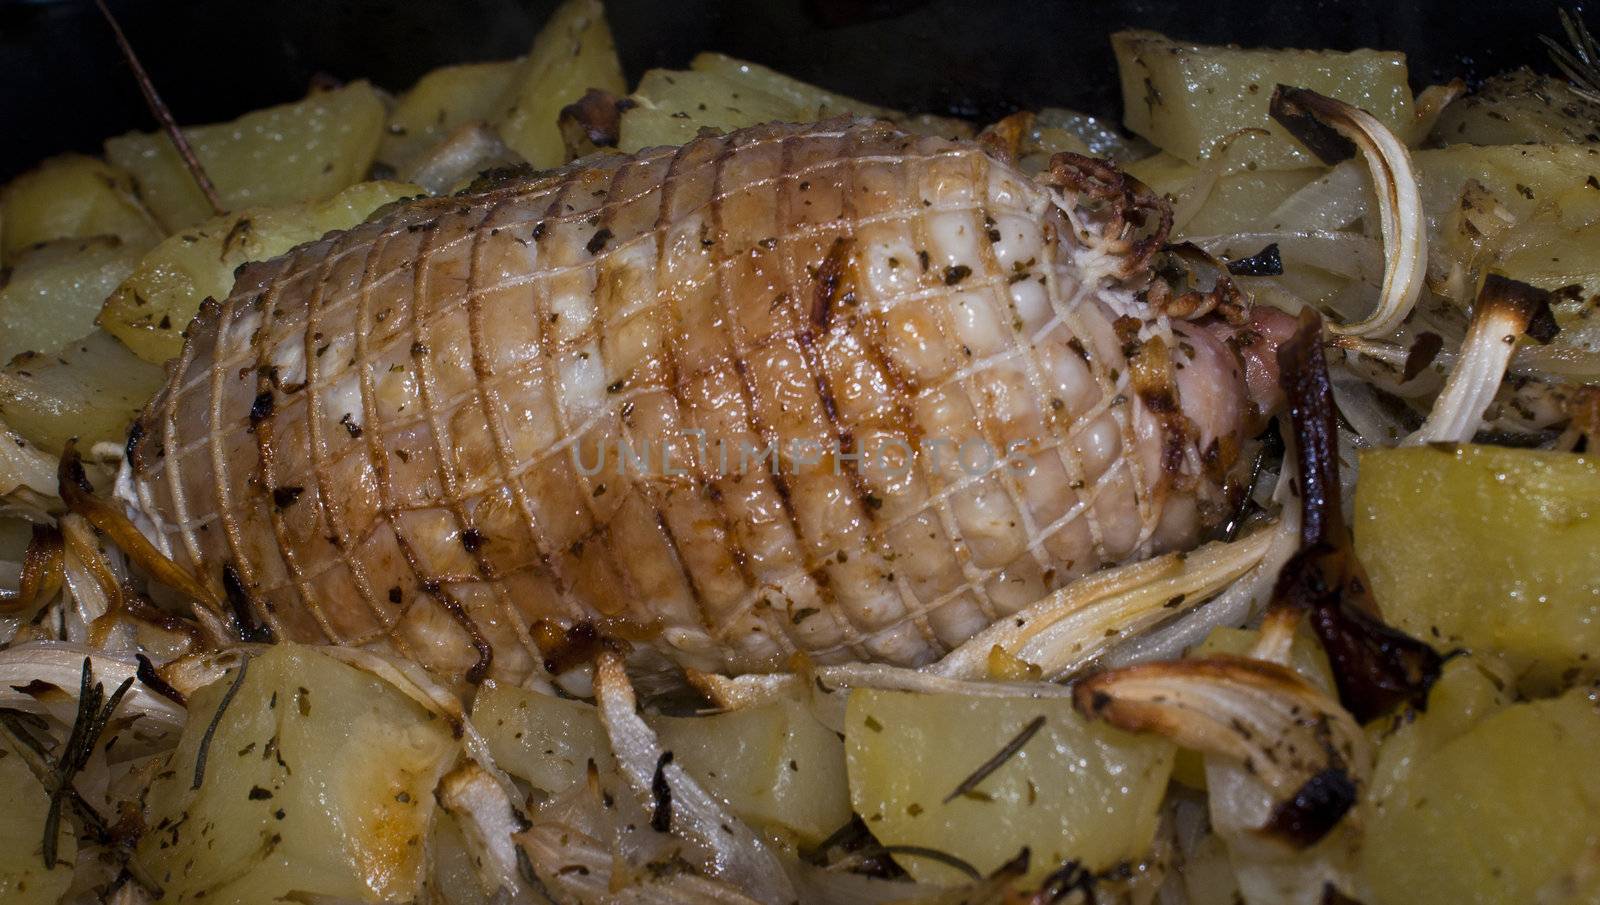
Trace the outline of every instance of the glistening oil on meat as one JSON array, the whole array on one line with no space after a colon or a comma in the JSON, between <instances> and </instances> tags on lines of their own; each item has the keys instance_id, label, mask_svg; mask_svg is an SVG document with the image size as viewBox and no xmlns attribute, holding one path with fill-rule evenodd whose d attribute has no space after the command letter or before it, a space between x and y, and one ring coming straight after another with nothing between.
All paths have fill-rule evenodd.
<instances>
[{"instance_id":1,"label":"glistening oil on meat","mask_svg":"<svg viewBox=\"0 0 1600 905\"><path fill-rule=\"evenodd\" d=\"M1194 543L1227 513L1238 451L1272 404L1272 322L1169 319L1148 235L1162 230L1129 179L1064 163L1054 179L1034 181L979 144L913 136L878 122L839 120L808 126L766 125L629 156L596 157L545 175L504 179L477 192L395 206L364 224L245 270L230 297L203 310L165 387L143 414L121 496L160 549L213 588L233 569L250 607L279 639L382 645L450 676L523 678L541 661L540 634L592 622L650 655L710 672L779 669L794 656L921 665L1076 576Z\"/></svg>"}]
</instances>

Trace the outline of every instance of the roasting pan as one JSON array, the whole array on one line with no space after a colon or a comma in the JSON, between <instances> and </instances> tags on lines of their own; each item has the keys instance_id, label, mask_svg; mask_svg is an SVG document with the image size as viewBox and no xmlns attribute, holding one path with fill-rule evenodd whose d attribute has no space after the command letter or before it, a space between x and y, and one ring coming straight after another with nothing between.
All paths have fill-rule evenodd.
<instances>
[{"instance_id":1,"label":"roasting pan","mask_svg":"<svg viewBox=\"0 0 1600 905\"><path fill-rule=\"evenodd\" d=\"M856 98L913 110L989 118L1022 107L1056 104L1114 117L1120 105L1108 33L1127 26L1147 27L1194 41L1347 49L1365 46L1406 51L1417 86L1458 76L1472 80L1518 64L1548 68L1538 35L1560 33L1553 0L989 0L606 0L610 22L630 80L651 66L682 66L699 50L713 50L756 61ZM524 52L557 0L110 0L113 8L180 122L208 123L302 96L313 77L368 78L386 89L401 90L433 66L512 57ZM95 150L106 136L155 127L99 13L91 0L0 0L0 178L7 178L53 152Z\"/></svg>"}]
</instances>

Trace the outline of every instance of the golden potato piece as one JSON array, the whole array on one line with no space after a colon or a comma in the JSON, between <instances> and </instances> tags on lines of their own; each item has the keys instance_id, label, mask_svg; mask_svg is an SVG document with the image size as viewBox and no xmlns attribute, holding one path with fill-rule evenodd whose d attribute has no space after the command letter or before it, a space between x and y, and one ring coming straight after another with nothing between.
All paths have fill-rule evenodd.
<instances>
[{"instance_id":1,"label":"golden potato piece","mask_svg":"<svg viewBox=\"0 0 1600 905\"><path fill-rule=\"evenodd\" d=\"M472 122L489 122L501 110L507 94L523 65L522 59L508 61L447 66L430 71L399 98L389 115L376 160L396 173L405 172L437 144L445 140L459 127Z\"/></svg>"},{"instance_id":2,"label":"golden potato piece","mask_svg":"<svg viewBox=\"0 0 1600 905\"><path fill-rule=\"evenodd\" d=\"M646 717L663 745L688 774L712 794L728 802L735 815L761 828L780 830L807 844L819 842L850 819L842 742L797 701L782 701L744 710L702 717ZM497 762L508 771L555 795L583 780L590 760L603 770L614 769L609 744L592 705L504 686L483 689L474 703L473 721L488 741Z\"/></svg>"},{"instance_id":3,"label":"golden potato piece","mask_svg":"<svg viewBox=\"0 0 1600 905\"><path fill-rule=\"evenodd\" d=\"M1173 761L1173 747L1163 740L1131 736L1101 723L1087 723L1066 699L1002 698L857 689L851 693L845 729L851 797L855 808L881 843L930 848L955 856L987 875L1028 847L1031 852L1031 878L1035 880L1073 858L1092 871L1145 855L1151 844ZM897 854L896 860L917 881L950 884L962 882L965 875L940 860ZM976 770L1041 717L1043 723L1025 745L968 792L947 800Z\"/></svg>"},{"instance_id":4,"label":"golden potato piece","mask_svg":"<svg viewBox=\"0 0 1600 905\"><path fill-rule=\"evenodd\" d=\"M36 168L12 180L0 193L0 220L5 224L0 233L0 261L11 267L17 262L20 251L34 244L60 239L114 236L126 246L143 250L156 244L165 233L136 195L131 175L102 161L85 155L68 154L46 160Z\"/></svg>"},{"instance_id":5,"label":"golden potato piece","mask_svg":"<svg viewBox=\"0 0 1600 905\"><path fill-rule=\"evenodd\" d=\"M435 809L434 789L458 749L448 726L384 681L305 647L284 644L271 647L251 661L227 710L216 716L227 689L239 677L237 671L196 693L188 703L191 717L180 742L146 795L146 826L134 857L141 873L162 885L165 902L222 905L278 901L289 892L356 901L409 901L422 890L426 835ZM196 764L203 745L206 753L203 771Z\"/></svg>"},{"instance_id":6,"label":"golden potato piece","mask_svg":"<svg viewBox=\"0 0 1600 905\"><path fill-rule=\"evenodd\" d=\"M235 269L247 262L269 259L333 230L349 228L363 221L374 210L397 199L424 193L418 187L404 183L370 182L354 185L326 200L282 207L250 210L213 219L173 236L149 252L134 271L106 300L97 322L145 360L159 365L181 352L184 332L205 298L223 299L233 287Z\"/></svg>"},{"instance_id":7,"label":"golden potato piece","mask_svg":"<svg viewBox=\"0 0 1600 905\"><path fill-rule=\"evenodd\" d=\"M1554 680L1571 668L1595 668L1595 652L1600 650L1600 465L1592 456L1466 444L1455 448L1421 447L1373 450L1362 454L1355 503L1354 541L1387 621L1443 649L1462 645L1475 652L1503 655L1522 678L1538 683Z\"/></svg>"},{"instance_id":8,"label":"golden potato piece","mask_svg":"<svg viewBox=\"0 0 1600 905\"><path fill-rule=\"evenodd\" d=\"M102 440L121 444L126 439L127 428L164 379L162 369L139 359L103 330L96 330L50 354L24 353L0 370L0 417L23 437L48 452L59 454L68 438L77 437L83 449Z\"/></svg>"},{"instance_id":9,"label":"golden potato piece","mask_svg":"<svg viewBox=\"0 0 1600 905\"><path fill-rule=\"evenodd\" d=\"M1150 31L1122 31L1111 36L1121 78L1125 126L1166 151L1192 163L1205 159L1220 142L1241 129L1264 129L1266 134L1247 134L1234 142L1264 169L1297 169L1316 165L1319 161L1268 117L1268 104L1278 83L1311 89L1365 109L1394 131L1408 130L1415 116L1404 54L1363 49L1352 52L1260 49L1184 44Z\"/></svg>"},{"instance_id":10,"label":"golden potato piece","mask_svg":"<svg viewBox=\"0 0 1600 905\"><path fill-rule=\"evenodd\" d=\"M627 88L600 0L567 0L543 27L515 76L498 119L494 123L506 145L537 168L555 167L564 162L565 149L557 123L560 110L594 88L621 95Z\"/></svg>"},{"instance_id":11,"label":"golden potato piece","mask_svg":"<svg viewBox=\"0 0 1600 905\"><path fill-rule=\"evenodd\" d=\"M1443 110L1431 134L1435 141L1445 144L1504 145L1527 144L1600 144L1600 105L1576 93L1568 82L1523 68L1489 78L1472 94L1454 101Z\"/></svg>"},{"instance_id":12,"label":"golden potato piece","mask_svg":"<svg viewBox=\"0 0 1600 905\"><path fill-rule=\"evenodd\" d=\"M802 117L795 121L811 121L844 114L891 119L900 117L899 112L840 95L783 74L764 66L716 53L701 53L690 62L690 70L715 75L733 84L752 89L785 102Z\"/></svg>"},{"instance_id":13,"label":"golden potato piece","mask_svg":"<svg viewBox=\"0 0 1600 905\"><path fill-rule=\"evenodd\" d=\"M1541 898L1540 892L1561 889L1564 882L1590 869L1600 835L1600 771L1595 770L1595 752L1600 750L1600 708L1593 688L1578 688L1556 699L1510 705L1483 718L1433 751L1420 756L1405 779L1374 803L1361 855L1361 869L1375 905L1461 905L1472 903L1592 902L1580 897ZM1434 719L1432 705L1418 722Z\"/></svg>"},{"instance_id":14,"label":"golden potato piece","mask_svg":"<svg viewBox=\"0 0 1600 905\"><path fill-rule=\"evenodd\" d=\"M185 134L218 193L225 210L281 205L325 197L367 177L384 128L385 107L375 88L362 80L334 90L315 92L298 102L253 111L231 122L183 129ZM106 141L106 156L112 163L133 174L142 197L170 233L212 217L212 210L165 133L130 133Z\"/></svg>"},{"instance_id":15,"label":"golden potato piece","mask_svg":"<svg viewBox=\"0 0 1600 905\"><path fill-rule=\"evenodd\" d=\"M106 297L130 274L144 253L110 235L84 239L61 239L28 248L19 256L9 280L0 289L0 364L25 351L50 353L94 329L95 320Z\"/></svg>"}]
</instances>

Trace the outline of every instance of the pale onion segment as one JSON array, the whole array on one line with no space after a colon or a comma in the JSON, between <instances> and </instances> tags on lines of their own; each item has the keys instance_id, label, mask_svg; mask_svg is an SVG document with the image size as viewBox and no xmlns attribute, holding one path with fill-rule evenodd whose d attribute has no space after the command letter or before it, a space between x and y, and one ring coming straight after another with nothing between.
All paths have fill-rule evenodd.
<instances>
[{"instance_id":1,"label":"pale onion segment","mask_svg":"<svg viewBox=\"0 0 1600 905\"><path fill-rule=\"evenodd\" d=\"M59 641L33 641L0 650L0 707L50 717L70 727L76 713L84 660L89 658L94 681L101 683L108 692L136 674L139 664L131 652L110 652L86 645ZM117 717L138 716L120 735L112 751L116 762L169 749L175 744L187 720L187 709L158 694L136 679L125 695L117 711Z\"/></svg>"},{"instance_id":2,"label":"pale onion segment","mask_svg":"<svg viewBox=\"0 0 1600 905\"><path fill-rule=\"evenodd\" d=\"M1083 577L1010 617L1002 618L926 669L943 678L974 680L1015 677L995 674L997 664L1009 673L1015 661L1027 665L1034 679L1055 680L1076 672L1120 643L1191 610L1259 565L1272 543L1273 531L1259 530L1232 542L1212 542L1186 554L1169 554Z\"/></svg>"},{"instance_id":3,"label":"pale onion segment","mask_svg":"<svg viewBox=\"0 0 1600 905\"><path fill-rule=\"evenodd\" d=\"M792 902L797 896L777 856L753 831L704 790L679 765L669 762L658 738L637 712L635 694L620 657L609 652L601 655L596 670L595 690L598 714L613 749L619 771L636 801L649 810L655 805L655 787L659 777L670 789L668 833L685 846L682 854L708 878L731 884L753 899L762 902Z\"/></svg>"},{"instance_id":4,"label":"pale onion segment","mask_svg":"<svg viewBox=\"0 0 1600 905\"><path fill-rule=\"evenodd\" d=\"M1529 331L1536 318L1549 317L1547 292L1491 274L1478 298L1466 336L1443 388L1422 427L1404 440L1402 445L1419 445L1438 442L1461 443L1470 441L1477 431L1486 410L1498 391L1517 348L1518 338Z\"/></svg>"},{"instance_id":5,"label":"pale onion segment","mask_svg":"<svg viewBox=\"0 0 1600 905\"><path fill-rule=\"evenodd\" d=\"M1235 140L1250 134L1271 136L1265 128L1247 127L1235 131L1222 138L1214 147L1208 157L1200 163L1193 178L1173 198L1173 214L1172 235L1183 235L1183 229L1204 207L1222 178L1235 172L1244 166L1244 162L1237 160Z\"/></svg>"},{"instance_id":6,"label":"pale onion segment","mask_svg":"<svg viewBox=\"0 0 1600 905\"><path fill-rule=\"evenodd\" d=\"M1302 112L1352 142L1362 152L1376 190L1385 257L1385 272L1377 308L1366 319L1354 324L1329 324L1332 333L1370 337L1393 334L1417 302L1426 277L1427 237L1418 178L1404 143L1372 115L1352 105L1303 89L1295 89L1295 103L1303 105ZM1280 95L1274 95L1275 108Z\"/></svg>"},{"instance_id":7,"label":"pale onion segment","mask_svg":"<svg viewBox=\"0 0 1600 905\"><path fill-rule=\"evenodd\" d=\"M1429 136L1444 108L1467 92L1466 82L1458 78L1444 84L1432 85L1425 88L1415 96L1413 122L1406 128L1406 142L1408 146L1415 147L1423 142Z\"/></svg>"},{"instance_id":8,"label":"pale onion segment","mask_svg":"<svg viewBox=\"0 0 1600 905\"><path fill-rule=\"evenodd\" d=\"M688 671L689 682L720 710L736 710L809 693L813 709L825 725L833 725L840 702L823 698L842 688L870 688L937 694L1035 698L1069 696L1069 689L1051 683L1080 670L1116 648L1162 624L1183 619L1224 588L1239 588L1220 613L1229 615L1261 594L1296 544L1295 528L1280 521L1232 542L1212 542L1188 554L1174 553L1085 576L972 637L940 660L921 669L861 663L808 667L799 672L730 676ZM1238 587L1248 575L1257 579L1246 587Z\"/></svg>"},{"instance_id":9,"label":"pale onion segment","mask_svg":"<svg viewBox=\"0 0 1600 905\"><path fill-rule=\"evenodd\" d=\"M1258 563L1220 594L1170 623L1128 640L1108 653L1100 662L1109 668L1144 662L1175 659L1203 641L1218 627L1243 625L1265 606L1271 595L1282 567L1299 548L1301 515L1293 468L1284 468L1279 474L1271 499L1281 507L1277 521L1262 532L1269 535L1267 548Z\"/></svg>"},{"instance_id":10,"label":"pale onion segment","mask_svg":"<svg viewBox=\"0 0 1600 905\"><path fill-rule=\"evenodd\" d=\"M445 776L436 791L437 800L446 811L455 816L473 867L484 890L504 890L509 893L520 889L525 885L519 873L517 847L513 837L524 828L524 822L507 791L494 776L477 763L467 761Z\"/></svg>"}]
</instances>

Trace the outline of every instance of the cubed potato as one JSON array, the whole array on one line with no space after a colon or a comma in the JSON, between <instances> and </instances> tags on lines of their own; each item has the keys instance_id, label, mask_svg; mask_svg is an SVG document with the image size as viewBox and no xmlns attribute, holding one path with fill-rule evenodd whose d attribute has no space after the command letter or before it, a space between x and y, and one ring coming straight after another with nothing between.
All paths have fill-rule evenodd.
<instances>
[{"instance_id":1,"label":"cubed potato","mask_svg":"<svg viewBox=\"0 0 1600 905\"><path fill-rule=\"evenodd\" d=\"M1123 169L1155 192L1171 201L1195 178L1199 171L1197 166L1172 154L1163 151L1125 165Z\"/></svg>"},{"instance_id":2,"label":"cubed potato","mask_svg":"<svg viewBox=\"0 0 1600 905\"><path fill-rule=\"evenodd\" d=\"M589 761L609 770L614 763L604 731L593 705L509 686L494 685L481 688L473 703L472 720L487 741L497 765L550 795L558 795L584 779Z\"/></svg>"},{"instance_id":3,"label":"cubed potato","mask_svg":"<svg viewBox=\"0 0 1600 905\"><path fill-rule=\"evenodd\" d=\"M421 891L426 856L424 843L435 809L434 788L458 751L449 726L388 684L309 648L288 644L271 647L252 661L233 699L219 717L217 711L236 672L190 697L190 719L178 746L146 795L145 831L134 856L140 871L162 887L165 902L222 905L281 901L289 893L356 901L409 901ZM196 762L203 745L206 757L196 790Z\"/></svg>"},{"instance_id":4,"label":"cubed potato","mask_svg":"<svg viewBox=\"0 0 1600 905\"><path fill-rule=\"evenodd\" d=\"M850 819L842 742L798 701L781 701L749 709L701 717L646 717L666 750L672 751L676 762L709 792L726 801L736 815L758 827L785 832L803 843L816 844ZM583 780L590 760L603 770L613 769L608 741L593 706L511 687L483 688L474 704L473 718L501 767L554 795Z\"/></svg>"},{"instance_id":5,"label":"cubed potato","mask_svg":"<svg viewBox=\"0 0 1600 905\"><path fill-rule=\"evenodd\" d=\"M1173 760L1173 746L1160 739L1132 736L1101 723L1087 723L1066 699L1001 698L859 689L851 693L845 727L850 789L854 808L882 844L929 847L957 857L987 875L1028 847L1031 852L1031 878L1035 880L1073 858L1092 871L1143 856L1151 845ZM969 777L1039 716L1045 724L1024 746L967 793L945 801ZM956 885L964 879L959 871L934 859L897 854L896 861L919 881Z\"/></svg>"},{"instance_id":6,"label":"cubed potato","mask_svg":"<svg viewBox=\"0 0 1600 905\"><path fill-rule=\"evenodd\" d=\"M1300 169L1320 162L1268 116L1269 99L1278 83L1311 89L1365 109L1394 131L1408 130L1415 115L1404 54L1370 50L1350 52L1252 49L1186 44L1149 31L1122 31L1111 36L1121 78L1125 126L1166 151L1192 163L1206 158L1219 143L1242 128L1264 129L1268 134L1243 135L1234 141L1265 169Z\"/></svg>"},{"instance_id":7,"label":"cubed potato","mask_svg":"<svg viewBox=\"0 0 1600 905\"><path fill-rule=\"evenodd\" d=\"M1530 224L1512 231L1493 269L1515 279L1549 290L1578 286L1584 299L1589 300L1600 294L1600 223L1593 223L1571 229L1555 224ZM1594 329L1594 325L1573 325Z\"/></svg>"},{"instance_id":8,"label":"cubed potato","mask_svg":"<svg viewBox=\"0 0 1600 905\"><path fill-rule=\"evenodd\" d=\"M385 106L377 91L364 80L333 90L315 92L299 102L254 111L228 123L185 128L184 133L227 210L280 205L326 197L367 177L384 128ZM134 175L141 196L169 233L211 218L213 211L165 133L132 133L107 140L105 148L109 161Z\"/></svg>"},{"instance_id":9,"label":"cubed potato","mask_svg":"<svg viewBox=\"0 0 1600 905\"><path fill-rule=\"evenodd\" d=\"M1503 655L1522 678L1537 683L1555 680L1568 670L1593 666L1600 646L1600 464L1592 456L1488 446L1464 445L1452 448L1419 447L1367 451L1361 456L1355 503L1355 542L1380 607L1390 623L1443 649L1460 646L1486 654Z\"/></svg>"},{"instance_id":10,"label":"cubed potato","mask_svg":"<svg viewBox=\"0 0 1600 905\"><path fill-rule=\"evenodd\" d=\"M1476 91L1449 104L1442 112L1432 132L1433 141L1444 144L1506 145L1527 144L1600 143L1600 105L1576 93L1568 82L1523 68L1487 79Z\"/></svg>"},{"instance_id":11,"label":"cubed potato","mask_svg":"<svg viewBox=\"0 0 1600 905\"><path fill-rule=\"evenodd\" d=\"M647 71L632 98L639 104L622 115L619 149L630 153L646 147L683 144L693 139L703 128L730 131L763 122L801 118L800 110L788 100L750 85L732 81L712 72L657 70Z\"/></svg>"},{"instance_id":12,"label":"cubed potato","mask_svg":"<svg viewBox=\"0 0 1600 905\"><path fill-rule=\"evenodd\" d=\"M817 844L849 821L851 814L843 743L838 735L821 724L803 703L789 699L759 707L702 717L662 717L652 721L664 748L711 793L731 803L737 815L757 826L786 830L804 844Z\"/></svg>"},{"instance_id":13,"label":"cubed potato","mask_svg":"<svg viewBox=\"0 0 1600 905\"><path fill-rule=\"evenodd\" d=\"M0 364L25 351L50 353L93 330L95 320L106 297L130 274L144 252L110 235L83 239L61 239L30 247L21 254L8 280L0 289Z\"/></svg>"},{"instance_id":14,"label":"cubed potato","mask_svg":"<svg viewBox=\"0 0 1600 905\"><path fill-rule=\"evenodd\" d=\"M76 840L69 821L64 821L58 840L58 862L52 870L45 870L42 854L44 833L49 797L39 779L23 760L23 755L0 740L0 795L7 804L0 811L0 838L6 841L0 848L0 900L15 905L54 905L61 901L73 878L73 862L76 852Z\"/></svg>"},{"instance_id":15,"label":"cubed potato","mask_svg":"<svg viewBox=\"0 0 1600 905\"><path fill-rule=\"evenodd\" d=\"M1390 720L1380 720L1368 727L1369 734L1376 737L1378 752L1368 795L1375 802L1391 797L1396 788L1406 781L1416 766L1490 715L1499 711L1511 701L1511 691L1497 664L1480 656L1455 656L1444 663L1439 677L1429 690L1426 709L1420 713L1407 709L1398 713Z\"/></svg>"},{"instance_id":16,"label":"cubed potato","mask_svg":"<svg viewBox=\"0 0 1600 905\"><path fill-rule=\"evenodd\" d=\"M506 145L537 168L555 167L564 162L565 150L558 125L559 110L583 96L591 87L620 95L628 90L600 0L567 0L543 27L515 75L500 116L495 123Z\"/></svg>"},{"instance_id":17,"label":"cubed potato","mask_svg":"<svg viewBox=\"0 0 1600 905\"><path fill-rule=\"evenodd\" d=\"M24 353L0 370L0 416L20 435L42 449L58 455L69 438L77 437L83 449L102 441L123 443L129 425L163 382L163 369L141 360L103 330L96 330L47 355Z\"/></svg>"},{"instance_id":18,"label":"cubed potato","mask_svg":"<svg viewBox=\"0 0 1600 905\"><path fill-rule=\"evenodd\" d=\"M1312 169L1290 170L1273 170L1255 169L1221 177L1200 209L1182 230L1185 235L1202 236L1274 229L1271 214L1285 199L1321 175L1321 170Z\"/></svg>"},{"instance_id":19,"label":"cubed potato","mask_svg":"<svg viewBox=\"0 0 1600 905\"><path fill-rule=\"evenodd\" d=\"M377 154L377 161L395 173L405 172L434 146L448 137L459 127L467 123L491 121L503 108L506 96L523 64L522 59L508 61L447 66L430 71L399 98L389 116Z\"/></svg>"},{"instance_id":20,"label":"cubed potato","mask_svg":"<svg viewBox=\"0 0 1600 905\"><path fill-rule=\"evenodd\" d=\"M351 228L386 203L424 193L417 187L406 183L368 182L351 186L329 199L277 208L254 209L213 219L167 239L141 259L136 269L106 300L98 322L146 361L159 364L180 354L184 332L205 298L226 298L234 283L234 272L243 263L269 259L334 230Z\"/></svg>"},{"instance_id":21,"label":"cubed potato","mask_svg":"<svg viewBox=\"0 0 1600 905\"><path fill-rule=\"evenodd\" d=\"M136 194L131 176L99 159L77 154L68 154L46 160L36 168L12 180L0 193L0 220L5 224L0 233L0 264L15 266L20 251L34 244L61 239L113 236L127 246L144 250L162 239L163 231Z\"/></svg>"},{"instance_id":22,"label":"cubed potato","mask_svg":"<svg viewBox=\"0 0 1600 905\"><path fill-rule=\"evenodd\" d=\"M746 87L784 101L800 115L796 121L810 121L845 114L882 118L898 118L898 112L843 96L788 76L761 65L715 53L701 53L691 61L690 70L716 75L735 85Z\"/></svg>"},{"instance_id":23,"label":"cubed potato","mask_svg":"<svg viewBox=\"0 0 1600 905\"><path fill-rule=\"evenodd\" d=\"M1375 803L1359 860L1374 905L1464 905L1470 903L1580 902L1581 898L1542 898L1541 891L1560 891L1562 880L1582 871L1600 839L1600 772L1594 769L1596 751L1600 749L1600 706L1593 688L1578 688L1558 698L1511 705L1487 716L1418 761L1403 781ZM1432 707L1417 718L1422 723L1433 718Z\"/></svg>"}]
</instances>

